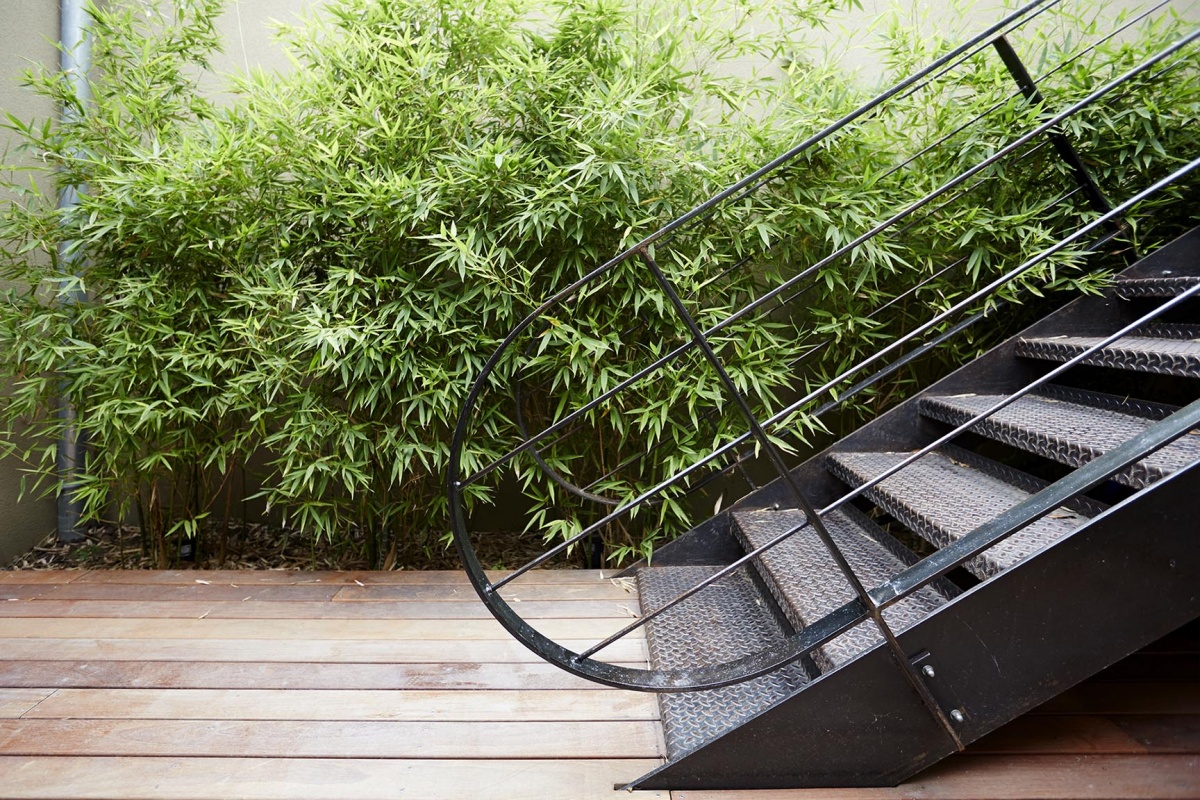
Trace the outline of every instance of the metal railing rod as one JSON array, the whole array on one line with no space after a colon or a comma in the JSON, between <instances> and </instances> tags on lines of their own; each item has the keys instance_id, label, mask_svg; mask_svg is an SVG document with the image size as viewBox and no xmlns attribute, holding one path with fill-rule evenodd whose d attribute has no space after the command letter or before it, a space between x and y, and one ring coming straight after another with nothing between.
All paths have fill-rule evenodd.
<instances>
[{"instance_id":1,"label":"metal railing rod","mask_svg":"<svg viewBox=\"0 0 1200 800\"><path fill-rule=\"evenodd\" d=\"M805 278L914 213L1038 136L1045 133L1116 88L1144 72L1200 37L1200 29L1197 29L1060 112L979 163L944 184L936 190L771 290L765 293L704 332L705 339L713 336L794 286ZM530 447L575 415L585 413L654 370L696 345L690 340L607 392L582 406L555 426L551 426L475 474L458 482L463 487L468 486ZM542 313L602 271L601 267L558 293L544 303L512 332L486 365L482 374L487 375L502 351ZM604 266L617 263L620 257Z\"/></svg>"},{"instance_id":2,"label":"metal railing rod","mask_svg":"<svg viewBox=\"0 0 1200 800\"><path fill-rule=\"evenodd\" d=\"M1021 92L1014 92L948 133L944 135L888 170L880 176L880 180L884 179L913 163L917 159L936 149L959 133L986 118L1012 100L1021 97ZM1126 23L1080 51L1067 58L1051 69L1035 77L1036 81L1040 82L1060 72L1073 63L1140 22L1172 2L1172 0L1162 0L1158 4L1132 18Z\"/></svg>"},{"instance_id":3,"label":"metal railing rod","mask_svg":"<svg viewBox=\"0 0 1200 800\"><path fill-rule=\"evenodd\" d=\"M932 202L947 192L965 182L1033 139L1046 133L1067 119L1102 98L1108 93L1153 67L1200 37L1200 29L1197 29L1061 111L972 167L948 181L940 187L837 250L766 293L704 332L705 336L711 336L728 327L788 290L817 270L824 267Z\"/></svg>"},{"instance_id":4,"label":"metal railing rod","mask_svg":"<svg viewBox=\"0 0 1200 800\"><path fill-rule=\"evenodd\" d=\"M1061 365L1046 375L1028 384L924 447L914 452L897 464L818 511L818 516L823 517L842 506L969 429L980 421L990 416L1072 368L1082 363L1099 351L1174 307L1200 294L1200 283L1100 341ZM651 619L729 574L738 567L761 555L808 526L806 521L781 533L762 545L750 551L724 569L707 578L652 614ZM910 592L943 574L996 541L1017 532L1013 530L1006 533L993 534L993 540L957 559L943 570L929 576L918 585L911 588ZM640 620L632 623L585 652L584 656L593 654L640 627ZM1095 482L1099 482L1113 472L1117 471L1146 454L1138 449L1135 455L1112 469L1104 472ZM1065 500L1091 487L1095 483L1090 483L1081 489L1072 492L1064 498L1060 498L1041 513L1048 512ZM1162 426L1174 416L1152 426L1136 438L1141 442L1154 427ZM892 605L906 594L888 594L888 603ZM1195 426L1194 421L1177 432L1172 438L1182 435ZM1189 405L1186 409L1200 409L1200 399ZM878 605L877 590L872 590L872 600ZM1122 454L1127 451L1117 447L1106 456L1121 450ZM915 566L900 574L913 573ZM1064 478L1051 486L1056 486L1068 480ZM1099 462L1103 456L1092 461L1089 465ZM1200 166L1199 158L1191 166ZM1026 522L1022 527L1034 521L1036 517ZM1045 490L1034 497L1041 497Z\"/></svg>"},{"instance_id":5,"label":"metal railing rod","mask_svg":"<svg viewBox=\"0 0 1200 800\"><path fill-rule=\"evenodd\" d=\"M1200 400L1196 400L1164 419L1155 422L1140 433L1115 448L1077 468L1073 472L898 574L884 584L871 591L873 601L883 606L890 606L1002 540L1017 533L1072 498L1104 482L1111 476L1200 426Z\"/></svg>"},{"instance_id":6,"label":"metal railing rod","mask_svg":"<svg viewBox=\"0 0 1200 800\"><path fill-rule=\"evenodd\" d=\"M767 430L800 410L808 403L845 379L939 323L976 302L1048 258L1054 255L1200 166L1200 159L1196 159L1153 184L1076 231L1064 239L1001 276L971 295L822 386L761 423ZM709 463L747 442L752 437L747 433L739 435L701 459L621 505L607 515L538 557L493 586L498 588L557 555L570 546L614 521L632 508L650 499ZM862 492L847 496L846 500Z\"/></svg>"},{"instance_id":7,"label":"metal railing rod","mask_svg":"<svg viewBox=\"0 0 1200 800\"><path fill-rule=\"evenodd\" d=\"M1095 344L1014 392L927 445L911 453L902 460L879 475L855 488L820 511L821 516L837 509L876 486L934 450L968 430L982 420L987 418L1082 363L1095 354L1166 312L1200 293L1200 283L1109 335L1103 337ZM1200 164L1200 158L1190 163L1193 169Z\"/></svg>"}]
</instances>

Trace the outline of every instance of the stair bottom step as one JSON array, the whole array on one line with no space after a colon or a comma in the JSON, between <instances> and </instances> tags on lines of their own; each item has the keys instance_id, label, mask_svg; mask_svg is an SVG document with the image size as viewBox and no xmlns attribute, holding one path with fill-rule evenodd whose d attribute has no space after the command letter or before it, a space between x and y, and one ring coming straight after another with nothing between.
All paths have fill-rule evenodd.
<instances>
[{"instance_id":1,"label":"stair bottom step","mask_svg":"<svg viewBox=\"0 0 1200 800\"><path fill-rule=\"evenodd\" d=\"M784 639L786 635L772 609L745 568L723 579L662 614L646 625L652 668L667 669L714 665L752 654ZM794 663L759 678L730 686L697 692L659 694L668 760L674 760L745 721L794 693L808 682L808 676L800 664ZM637 573L642 607L649 611L660 607L720 569L720 567L650 567Z\"/></svg>"}]
</instances>

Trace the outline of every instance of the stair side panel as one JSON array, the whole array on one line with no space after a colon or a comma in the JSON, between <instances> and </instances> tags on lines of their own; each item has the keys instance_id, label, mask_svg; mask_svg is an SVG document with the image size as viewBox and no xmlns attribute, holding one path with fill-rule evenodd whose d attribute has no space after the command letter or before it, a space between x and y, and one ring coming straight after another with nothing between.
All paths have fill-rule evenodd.
<instances>
[{"instance_id":1,"label":"stair side panel","mask_svg":"<svg viewBox=\"0 0 1200 800\"><path fill-rule=\"evenodd\" d=\"M1113 507L1040 552L958 597L897 637L907 656L934 667L934 677L922 679L945 711L958 710L963 717L954 730L967 745L1200 615L1200 546L1194 499L1200 492L1200 464L1194 464ZM634 783L639 788L791 788L896 784L950 754L926 712L884 648L878 647L842 668L813 682L804 690L677 763L667 765Z\"/></svg>"}]
</instances>

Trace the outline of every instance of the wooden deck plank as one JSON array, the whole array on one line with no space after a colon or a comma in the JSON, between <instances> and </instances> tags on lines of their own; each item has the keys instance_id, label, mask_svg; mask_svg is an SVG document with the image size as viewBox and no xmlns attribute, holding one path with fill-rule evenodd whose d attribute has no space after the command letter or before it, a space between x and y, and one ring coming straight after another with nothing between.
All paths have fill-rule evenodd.
<instances>
[{"instance_id":1,"label":"wooden deck plank","mask_svg":"<svg viewBox=\"0 0 1200 800\"><path fill-rule=\"evenodd\" d=\"M486 725L470 722L341 721L147 720L68 720L20 719L0 721L0 756L100 756L318 758L457 758L461 759L654 758L659 755L659 735L653 722L491 722Z\"/></svg>"},{"instance_id":2,"label":"wooden deck plank","mask_svg":"<svg viewBox=\"0 0 1200 800\"><path fill-rule=\"evenodd\" d=\"M11 699L0 732L0 796L18 798L340 798L489 798L499 800L623 798L611 788L655 768L662 745L652 696L598 687L547 664L499 631L458 573L129 573L70 573L16 583L0 581L0 710ZM1184 631L1142 652L1136 665L1087 682L898 788L769 792L686 792L633 794L660 800L934 800L1200 799L1200 681L1195 634ZM513 594L527 617L539 612L576 651L594 643L579 632L590 624L626 624L636 596L603 576L560 572ZM639 639L614 646L612 657L633 664L645 663L645 643ZM45 599L2 602L14 594Z\"/></svg>"},{"instance_id":3,"label":"wooden deck plank","mask_svg":"<svg viewBox=\"0 0 1200 800\"><path fill-rule=\"evenodd\" d=\"M76 798L80 800L347 800L466 800L614 800L668 800L667 792L642 792L614 795L613 784L650 771L658 762L649 760L518 760L256 759L34 757L0 757L5 796L17 800Z\"/></svg>"},{"instance_id":4,"label":"wooden deck plank","mask_svg":"<svg viewBox=\"0 0 1200 800\"><path fill-rule=\"evenodd\" d=\"M323 602L331 600L343 587L334 585L287 585L245 586L229 584L154 585L130 584L103 584L75 582L66 584L0 584L0 602L18 600L121 600L141 602L173 602L179 600L223 600L237 602L256 600L276 602L302 601L307 602ZM446 599L457 599L453 589L446 587L410 587L414 592L422 591L433 600L441 588L451 595Z\"/></svg>"},{"instance_id":5,"label":"wooden deck plank","mask_svg":"<svg viewBox=\"0 0 1200 800\"><path fill-rule=\"evenodd\" d=\"M181 600L227 601L240 602L255 600L277 602L321 602L335 599L340 602L421 602L426 601L480 603L478 596L469 585L450 583L442 584L430 583L367 585L345 585L316 583L267 585L212 582L184 584L101 583L78 580L67 584L37 583L0 584L0 602L11 600L119 600L143 602L173 602ZM604 600L624 602L636 597L636 591L623 583L605 580L582 583L515 585L503 589L502 596L511 602L558 600Z\"/></svg>"},{"instance_id":6,"label":"wooden deck plank","mask_svg":"<svg viewBox=\"0 0 1200 800\"><path fill-rule=\"evenodd\" d=\"M4 640L0 652L0 660L36 660L50 654L64 660L220 662L312 662L335 663L530 663L540 661L539 657L515 640L467 640L448 645L447 641L339 640L166 639L162 640L96 638L90 639L15 638ZM646 662L645 640L628 640L616 643L605 650L611 661L618 663ZM560 644L579 653L594 644L594 640L564 640Z\"/></svg>"},{"instance_id":7,"label":"wooden deck plank","mask_svg":"<svg viewBox=\"0 0 1200 800\"><path fill-rule=\"evenodd\" d=\"M419 601L401 603L349 602L332 603L328 602L211 601L195 600L164 602L116 600L98 600L88 601L31 599L12 602L0 602L0 617L27 617L109 619L144 618L269 619L406 619L411 620L492 619L492 615L482 603ZM588 600L555 600L523 602L519 607L525 619L631 618L638 615L639 608L636 598L631 597L620 601Z\"/></svg>"},{"instance_id":8,"label":"wooden deck plank","mask_svg":"<svg viewBox=\"0 0 1200 800\"><path fill-rule=\"evenodd\" d=\"M511 637L495 619L441 620L370 620L222 619L206 618L202 619L106 619L104 625L105 635L120 639L142 639L160 641L179 639L263 639L297 641L356 640L427 641L505 640ZM96 623L88 619L29 618L0 618L0 640L38 637L60 639L90 639L96 636ZM530 621L531 625L552 639L603 639L628 624L628 619L547 619ZM630 639L644 638L644 628L629 634Z\"/></svg>"},{"instance_id":9,"label":"wooden deck plank","mask_svg":"<svg viewBox=\"0 0 1200 800\"><path fill-rule=\"evenodd\" d=\"M616 691L570 674L557 667L541 661L529 663L336 663L220 662L194 663L186 661L107 661L93 659L76 661L0 661L0 686L32 688L117 688L243 689L254 688L377 690L551 690L590 689Z\"/></svg>"},{"instance_id":10,"label":"wooden deck plank","mask_svg":"<svg viewBox=\"0 0 1200 800\"><path fill-rule=\"evenodd\" d=\"M105 570L101 571L82 571L73 579L88 583L158 585L187 585L203 580L213 583L231 583L241 585L293 585L316 584L345 585L470 585L466 575L460 571L317 571L261 570ZM540 569L527 572L514 581L514 585L557 585L607 581L617 574L618 570L551 570ZM0 583L21 583L19 576L42 575L45 582L56 582L53 576L65 573L26 571L0 574L18 576L9 580L0 579ZM497 581L511 574L504 571L488 571L489 580Z\"/></svg>"},{"instance_id":11,"label":"wooden deck plank","mask_svg":"<svg viewBox=\"0 0 1200 800\"><path fill-rule=\"evenodd\" d=\"M26 688L0 688L0 719L18 718L35 708L41 702L54 693L54 689Z\"/></svg>"},{"instance_id":12,"label":"wooden deck plank","mask_svg":"<svg viewBox=\"0 0 1200 800\"><path fill-rule=\"evenodd\" d=\"M962 755L947 759L897 787L746 791L707 791L689 790L672 792L672 800L1195 800L1200 794L1200 756L1192 755L1007 755Z\"/></svg>"},{"instance_id":13,"label":"wooden deck plank","mask_svg":"<svg viewBox=\"0 0 1200 800\"><path fill-rule=\"evenodd\" d=\"M652 695L626 691L585 690L563 691L469 691L451 690L433 691L256 689L252 690L138 689L99 690L63 688L38 703L24 717L46 719L285 720L357 721L361 720L448 721L641 721L658 719L657 703Z\"/></svg>"},{"instance_id":14,"label":"wooden deck plank","mask_svg":"<svg viewBox=\"0 0 1200 800\"><path fill-rule=\"evenodd\" d=\"M67 584L86 576L89 572L82 570L0 570L0 585L11 584Z\"/></svg>"},{"instance_id":15,"label":"wooden deck plank","mask_svg":"<svg viewBox=\"0 0 1200 800\"><path fill-rule=\"evenodd\" d=\"M631 584L608 580L575 584L539 584L527 585L513 584L501 590L502 597L511 602L525 602L535 600L612 600L621 601L636 597L636 591ZM422 585L392 585L362 586L354 585L341 587L334 598L337 602L386 602L440 599L479 603L479 597L470 586L457 584L443 585L426 584Z\"/></svg>"}]
</instances>

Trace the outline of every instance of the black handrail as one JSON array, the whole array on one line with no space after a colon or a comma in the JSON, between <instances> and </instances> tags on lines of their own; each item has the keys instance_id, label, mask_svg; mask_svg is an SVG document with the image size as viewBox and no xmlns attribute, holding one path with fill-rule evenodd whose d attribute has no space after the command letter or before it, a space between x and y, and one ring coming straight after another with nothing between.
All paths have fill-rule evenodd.
<instances>
[{"instance_id":1,"label":"black handrail","mask_svg":"<svg viewBox=\"0 0 1200 800\"><path fill-rule=\"evenodd\" d=\"M1054 130L1063 122L1199 38L1200 30L1197 30L1071 105L925 196L765 293L702 332L705 338L711 338L819 271L968 180L1036 138ZM543 430L471 475L455 481L462 487L468 486L530 449L545 437L557 432L694 347L694 342L686 342ZM553 296L515 328L485 365L464 405L464 414L460 416L459 427L463 428L468 421L466 414L474 404L500 358L523 332L544 313L612 266L637 253L637 249L624 253ZM643 242L657 241L654 233ZM461 452L461 442L451 452Z\"/></svg>"},{"instance_id":2,"label":"black handrail","mask_svg":"<svg viewBox=\"0 0 1200 800\"><path fill-rule=\"evenodd\" d=\"M691 223L708 218L722 202L741 199L776 177L803 152L891 101L918 90L987 46L994 46L1015 75L1027 99L1039 103L1041 98L1003 37L1023 23L1057 5L1062 0L1036 0L898 84L554 294L514 328L483 367L464 404L451 448L448 488L455 539L474 588L501 624L532 650L571 671L601 682L628 688L686 690L710 688L761 675L809 651L865 619L873 619L897 658L904 659L881 611L899 597L860 584L822 524L821 518L958 434L1105 346L1096 345L876 478L820 510L811 507L780 456L769 432L875 363L885 364L818 409L821 414L894 372L984 317L997 292L1031 269L1108 226L1109 232L1084 250L1112 240L1126 212L1199 166L1193 161L1111 209L1101 196L1104 212L1056 244L1001 275L785 407L759 420L724 369L709 341L741 319L767 309L770 302L791 301L802 283L884 231L894 231L918 212L935 213L939 201L965 185L958 195L976 188L967 182L1013 154L1023 158L1047 145L1046 140L1024 149L1038 137L1056 135L1061 124L1200 39L1198 29L1054 114L1050 114L986 158L841 247L754 298L705 329L697 325L652 253ZM467 488L524 453L533 453L549 474L554 472L536 450L553 437L567 434L590 413L693 349L699 352L719 378L749 429L631 498L620 501L608 512L502 579L489 581L472 547L466 529L463 495ZM499 594L503 587L668 491L684 484L711 465L733 455L732 469L745 461L737 450L754 440L805 513L807 521L727 566L666 604L577 654L537 633ZM543 315L634 256L643 260L689 332L689 337L631 375L523 440L518 446L464 477L460 472L465 439L475 407L504 355ZM616 666L591 658L604 648L747 563L806 526L811 526L826 546L858 598L778 646L718 666L674 671L655 671ZM1058 139L1054 146L1076 172L1077 186L1046 207L1054 207L1080 192L1097 193L1066 140ZM925 560L905 573L909 580L941 568L949 555L937 561ZM901 356L902 348L931 332L937 335ZM1184 299L1178 298L1138 321L1143 324ZM953 325L953 318L969 312L981 301L985 307ZM748 255L729 269L741 269L754 258ZM1015 529L988 533L1001 539ZM1127 334L1132 326L1108 338L1113 340ZM556 473L549 477L561 486L565 481ZM919 291L924 281L905 293Z\"/></svg>"}]
</instances>

